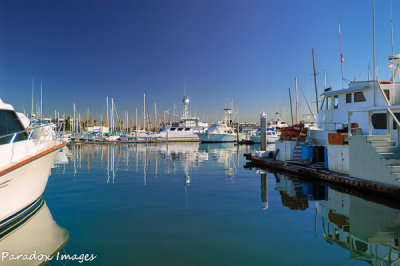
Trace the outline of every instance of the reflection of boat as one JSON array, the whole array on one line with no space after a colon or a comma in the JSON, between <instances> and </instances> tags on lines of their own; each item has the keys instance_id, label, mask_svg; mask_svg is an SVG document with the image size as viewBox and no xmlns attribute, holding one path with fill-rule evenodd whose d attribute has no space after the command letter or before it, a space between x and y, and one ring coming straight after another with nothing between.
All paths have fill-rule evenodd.
<instances>
[{"instance_id":1,"label":"reflection of boat","mask_svg":"<svg viewBox=\"0 0 400 266\"><path fill-rule=\"evenodd\" d=\"M298 180L289 178L284 175L276 174L276 190L280 191L283 205L293 210L303 210L309 207L309 200L315 200L316 204L316 211L321 217L322 223L322 237L330 244L335 244L349 251L348 257L352 259L364 261L372 265L397 265L400 258L400 211L389 207L348 194L340 192L330 188L316 184L304 183Z\"/></svg>"},{"instance_id":2,"label":"reflection of boat","mask_svg":"<svg viewBox=\"0 0 400 266\"><path fill-rule=\"evenodd\" d=\"M41 197L31 209L21 218L0 231L0 247L2 258L1 264L8 265L33 265L31 264L37 265L46 262L46 256L52 256L62 249L69 239L69 232L65 229L59 226L54 220L46 204ZM11 260L11 256L20 255L18 254L32 256L33 260Z\"/></svg>"},{"instance_id":3,"label":"reflection of boat","mask_svg":"<svg viewBox=\"0 0 400 266\"><path fill-rule=\"evenodd\" d=\"M338 192L329 188L329 200L317 202L318 213L322 215L324 230L323 238L328 241L348 250L350 258L365 261L372 265L390 265L397 264L400 258L400 245L399 241L400 233L400 211L350 195Z\"/></svg>"},{"instance_id":4,"label":"reflection of boat","mask_svg":"<svg viewBox=\"0 0 400 266\"><path fill-rule=\"evenodd\" d=\"M1 117L0 130L0 203L0 228L14 221L36 203L43 192L46 186L53 160L59 150L67 144L55 139L54 125L50 124L32 126L29 134L25 129L14 110L13 106L3 103L0 99L0 113Z\"/></svg>"}]
</instances>

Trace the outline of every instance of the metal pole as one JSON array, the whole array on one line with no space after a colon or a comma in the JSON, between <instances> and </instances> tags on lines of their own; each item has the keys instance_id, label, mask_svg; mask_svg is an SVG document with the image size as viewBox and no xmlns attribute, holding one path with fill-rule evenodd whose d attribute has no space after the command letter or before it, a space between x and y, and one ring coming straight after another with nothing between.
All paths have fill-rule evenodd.
<instances>
[{"instance_id":1,"label":"metal pole","mask_svg":"<svg viewBox=\"0 0 400 266\"><path fill-rule=\"evenodd\" d=\"M293 126L293 116L292 105L291 90L289 87L289 93L290 107L291 121Z\"/></svg>"},{"instance_id":2,"label":"metal pole","mask_svg":"<svg viewBox=\"0 0 400 266\"><path fill-rule=\"evenodd\" d=\"M340 50L340 54L341 70L341 75L342 85L342 89L344 89L343 79L344 81L343 72L343 61L344 61L342 53L341 40L341 36L340 23L338 27L339 35L339 40Z\"/></svg>"},{"instance_id":3,"label":"metal pole","mask_svg":"<svg viewBox=\"0 0 400 266\"><path fill-rule=\"evenodd\" d=\"M261 132L260 136L261 140L261 151L265 151L266 149L267 140L266 137L266 124L267 116L265 112L262 112L260 116L260 122Z\"/></svg>"},{"instance_id":4,"label":"metal pole","mask_svg":"<svg viewBox=\"0 0 400 266\"><path fill-rule=\"evenodd\" d=\"M296 123L297 125L299 121L299 117L298 102L298 94L297 81L297 77L295 77L295 84L296 100Z\"/></svg>"},{"instance_id":5,"label":"metal pole","mask_svg":"<svg viewBox=\"0 0 400 266\"><path fill-rule=\"evenodd\" d=\"M316 106L317 112L316 110L317 115L319 111L318 97L318 93L316 77L315 61L314 54L314 48L312 48L312 54L313 64L314 80L315 89L316 101Z\"/></svg>"},{"instance_id":6,"label":"metal pole","mask_svg":"<svg viewBox=\"0 0 400 266\"><path fill-rule=\"evenodd\" d=\"M373 94L374 94L373 98L373 102L374 106L376 105L375 96L375 86L376 74L375 70L376 66L375 59L375 0L372 1L373 5Z\"/></svg>"}]
</instances>

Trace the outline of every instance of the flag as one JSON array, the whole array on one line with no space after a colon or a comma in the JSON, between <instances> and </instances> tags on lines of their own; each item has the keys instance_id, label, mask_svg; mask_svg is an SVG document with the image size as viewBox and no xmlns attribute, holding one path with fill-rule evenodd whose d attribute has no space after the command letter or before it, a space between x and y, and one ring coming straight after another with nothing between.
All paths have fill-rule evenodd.
<instances>
[{"instance_id":1,"label":"flag","mask_svg":"<svg viewBox=\"0 0 400 266\"><path fill-rule=\"evenodd\" d=\"M344 58L342 54L341 56L341 63L343 63L344 62Z\"/></svg>"}]
</instances>

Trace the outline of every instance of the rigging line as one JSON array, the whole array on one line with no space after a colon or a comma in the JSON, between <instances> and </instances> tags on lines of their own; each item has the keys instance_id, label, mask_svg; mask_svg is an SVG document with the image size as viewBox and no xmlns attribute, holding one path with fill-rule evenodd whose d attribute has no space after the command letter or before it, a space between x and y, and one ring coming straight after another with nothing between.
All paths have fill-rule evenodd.
<instances>
[{"instance_id":1,"label":"rigging line","mask_svg":"<svg viewBox=\"0 0 400 266\"><path fill-rule=\"evenodd\" d=\"M316 118L312 111L308 102L306 98L303 90L301 86L299 81L298 80L298 84L305 100L309 109L309 110L312 115L314 119L315 121L316 119Z\"/></svg>"}]
</instances>

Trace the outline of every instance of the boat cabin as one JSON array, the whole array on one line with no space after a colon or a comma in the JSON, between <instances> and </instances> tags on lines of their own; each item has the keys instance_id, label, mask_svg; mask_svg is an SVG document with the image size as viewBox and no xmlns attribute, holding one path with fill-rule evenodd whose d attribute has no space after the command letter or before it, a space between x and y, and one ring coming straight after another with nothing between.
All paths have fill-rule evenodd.
<instances>
[{"instance_id":1,"label":"boat cabin","mask_svg":"<svg viewBox=\"0 0 400 266\"><path fill-rule=\"evenodd\" d=\"M20 141L27 140L28 135L23 125L14 109L11 105L3 103L0 98L0 145Z\"/></svg>"}]
</instances>

